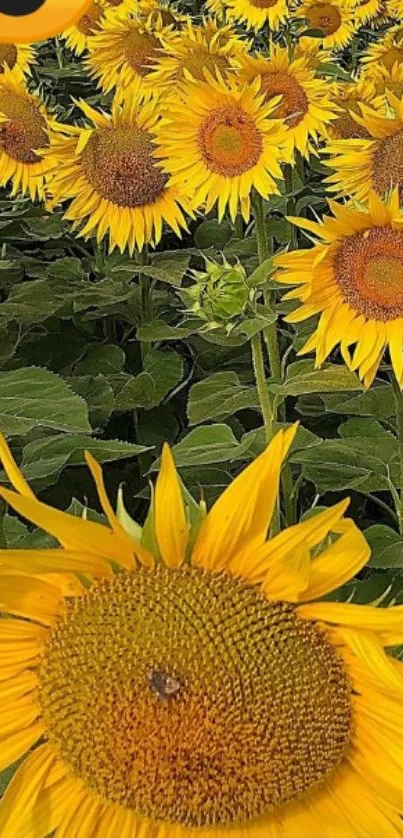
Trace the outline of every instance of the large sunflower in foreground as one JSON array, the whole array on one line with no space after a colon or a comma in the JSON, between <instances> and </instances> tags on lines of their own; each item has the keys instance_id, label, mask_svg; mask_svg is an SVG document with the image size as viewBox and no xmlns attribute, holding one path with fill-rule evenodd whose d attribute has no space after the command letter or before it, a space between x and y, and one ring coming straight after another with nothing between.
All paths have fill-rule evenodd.
<instances>
[{"instance_id":1,"label":"large sunflower in foreground","mask_svg":"<svg viewBox=\"0 0 403 838\"><path fill-rule=\"evenodd\" d=\"M105 7L104 3L93 0L86 10L85 14L78 19L75 24L63 32L61 36L69 48L78 55L82 55L87 50L89 41L92 36L101 30L104 23Z\"/></svg>"},{"instance_id":2,"label":"large sunflower in foreground","mask_svg":"<svg viewBox=\"0 0 403 838\"><path fill-rule=\"evenodd\" d=\"M226 11L229 18L245 24L248 28L256 30L262 29L266 24L272 32L278 30L281 24L284 23L288 15L287 0L225 0Z\"/></svg>"},{"instance_id":3,"label":"large sunflower in foreground","mask_svg":"<svg viewBox=\"0 0 403 838\"><path fill-rule=\"evenodd\" d=\"M282 178L280 163L287 159L289 152L285 147L286 131L281 121L271 118L277 101L265 102L258 78L249 84L241 87L233 81L216 80L211 76L208 82L189 80L181 86L182 100L174 101L157 127L158 157L163 158L164 170L172 175L169 182L173 185L183 185L194 207L204 204L207 212L217 203L220 221L227 206L234 221L239 208L247 221L250 214L250 195L253 187L264 197L279 191L274 178Z\"/></svg>"},{"instance_id":4,"label":"large sunflower in foreground","mask_svg":"<svg viewBox=\"0 0 403 838\"><path fill-rule=\"evenodd\" d=\"M153 66L164 51L164 47L169 45L174 36L171 32L169 27L160 28L151 22L141 18L120 19L112 16L105 21L100 33L91 38L89 46L88 66L91 74L106 93L116 88L129 87L141 81L144 91L153 92L156 86Z\"/></svg>"},{"instance_id":5,"label":"large sunflower in foreground","mask_svg":"<svg viewBox=\"0 0 403 838\"><path fill-rule=\"evenodd\" d=\"M31 66L34 62L36 58L36 50L30 45L26 44L0 43L0 78L5 68L12 70L21 81L25 75L29 75L31 71Z\"/></svg>"},{"instance_id":6,"label":"large sunflower in foreground","mask_svg":"<svg viewBox=\"0 0 403 838\"><path fill-rule=\"evenodd\" d=\"M13 71L5 69L0 76L0 187L12 182L12 197L19 192L30 195L31 201L44 196L44 178L50 164L39 155L39 151L48 146L50 141L50 124L44 105L39 98L29 93Z\"/></svg>"},{"instance_id":7,"label":"large sunflower in foreground","mask_svg":"<svg viewBox=\"0 0 403 838\"><path fill-rule=\"evenodd\" d=\"M154 67L155 73L154 77L157 87L171 87L171 92L175 94L177 82L189 77L205 81L206 71L215 77L218 69L223 77L234 72L234 67L237 59L246 52L248 44L234 34L231 26L220 26L206 21L206 25L195 26L190 22L166 48Z\"/></svg>"},{"instance_id":8,"label":"large sunflower in foreground","mask_svg":"<svg viewBox=\"0 0 403 838\"><path fill-rule=\"evenodd\" d=\"M389 105L389 113L384 115L368 105L361 105L362 116L354 118L368 132L369 138L328 141L325 151L328 156L326 163L333 171L331 175L326 179L333 191L365 201L371 189L381 196L396 186L400 189L400 196L403 197L403 102L390 91L386 91L385 96Z\"/></svg>"},{"instance_id":9,"label":"large sunflower in foreground","mask_svg":"<svg viewBox=\"0 0 403 838\"><path fill-rule=\"evenodd\" d=\"M373 104L375 100L379 103L380 99L376 100L376 96L378 91L373 81L369 79L362 78L353 83L341 83L336 86L333 92L334 101L339 110L337 118L329 125L328 134L334 139L370 138L369 132L363 125L356 121L355 116L361 117L361 104Z\"/></svg>"},{"instance_id":10,"label":"large sunflower in foreground","mask_svg":"<svg viewBox=\"0 0 403 838\"><path fill-rule=\"evenodd\" d=\"M49 187L56 202L72 201L64 217L74 222L75 229L81 226L80 235L86 237L96 232L98 242L109 234L110 250L117 246L122 252L127 246L131 253L136 246L140 251L145 243L156 244L161 238L164 221L179 235L185 221L179 202L187 208L187 202L179 188L169 185L167 175L162 172L154 156L155 148L153 134L159 119L159 112L156 99L145 105L138 91L132 90L123 101L115 100L111 115L98 112L82 101L79 104L90 123L84 128L64 125L54 138L49 153L52 168Z\"/></svg>"},{"instance_id":11,"label":"large sunflower in foreground","mask_svg":"<svg viewBox=\"0 0 403 838\"><path fill-rule=\"evenodd\" d=\"M323 31L323 38L317 40L326 49L342 49L351 41L355 33L354 15L351 3L346 0L303 0L294 17L306 19L308 28ZM302 47L307 39L301 37Z\"/></svg>"},{"instance_id":12,"label":"large sunflower in foreground","mask_svg":"<svg viewBox=\"0 0 403 838\"><path fill-rule=\"evenodd\" d=\"M288 49L274 48L270 58L259 56L246 56L241 59L241 80L249 82L259 76L261 77L261 89L267 101L279 96L282 97L272 115L283 120L287 131L287 139L292 150L297 149L303 156L308 156L314 144L326 133L326 127L336 116L336 108L332 105L331 88L327 80L318 78L310 64L310 58L298 58L292 61L288 55Z\"/></svg>"},{"instance_id":13,"label":"large sunflower in foreground","mask_svg":"<svg viewBox=\"0 0 403 838\"><path fill-rule=\"evenodd\" d=\"M281 254L275 258L275 264L282 269L275 278L280 282L298 287L285 295L286 299L300 300L301 305L287 317L289 322L299 322L320 313L319 324L299 354L315 351L319 367L336 346L340 345L342 356L350 370L357 370L366 387L372 383L386 347L399 385L403 388L403 214L400 209L398 193L396 189L387 203L383 202L373 191L369 196L368 211L359 211L350 206L329 202L335 218L327 217L319 223L300 218L291 219L294 223L318 237L319 241L313 248ZM349 351L354 344L354 352Z\"/></svg>"},{"instance_id":14,"label":"large sunflower in foreground","mask_svg":"<svg viewBox=\"0 0 403 838\"><path fill-rule=\"evenodd\" d=\"M2 497L20 514L55 537L63 547L45 550L1 550L1 606L6 618L0 621L2 704L0 719L2 768L25 756L0 804L0 833L10 838L55 836L165 838L292 838L299 836L358 838L400 836L403 804L402 727L403 665L386 655L383 648L403 640L403 607L382 608L317 601L360 571L370 554L364 538L351 520L343 518L348 499L266 541L266 535L275 504L281 466L295 434L295 427L278 433L266 450L234 480L204 519L192 505L192 528L169 448L164 449L152 510L154 552L145 549L138 526L133 537L124 529L107 498L99 465L87 456L107 521L104 525L76 518L36 500L2 441L1 456L15 491L1 490Z\"/></svg>"}]
</instances>

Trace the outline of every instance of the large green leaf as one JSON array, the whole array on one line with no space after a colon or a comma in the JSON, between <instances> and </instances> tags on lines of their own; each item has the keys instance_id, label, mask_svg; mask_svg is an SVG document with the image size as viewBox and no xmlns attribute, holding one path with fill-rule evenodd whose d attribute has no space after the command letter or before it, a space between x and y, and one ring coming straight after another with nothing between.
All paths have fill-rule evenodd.
<instances>
[{"instance_id":1,"label":"large green leaf","mask_svg":"<svg viewBox=\"0 0 403 838\"><path fill-rule=\"evenodd\" d=\"M70 432L92 432L88 419L88 410L85 401L73 391L69 385L57 375L47 370L34 367L29 367L9 372L0 373L0 430L6 435L24 435L34 428L41 427L54 430Z\"/></svg>"},{"instance_id":2,"label":"large green leaf","mask_svg":"<svg viewBox=\"0 0 403 838\"><path fill-rule=\"evenodd\" d=\"M397 532L390 527L385 525L373 525L365 530L364 534L371 548L371 553L370 566L377 568L403 568L403 537Z\"/></svg>"},{"instance_id":3,"label":"large green leaf","mask_svg":"<svg viewBox=\"0 0 403 838\"><path fill-rule=\"evenodd\" d=\"M344 390L362 390L362 386L357 376L345 367L340 365L325 365L320 369L315 369L312 361L299 361L290 365L287 370L287 377L285 383L279 388L279 392L285 396L297 396L317 392L335 391Z\"/></svg>"},{"instance_id":4,"label":"large green leaf","mask_svg":"<svg viewBox=\"0 0 403 838\"><path fill-rule=\"evenodd\" d=\"M129 379L117 395L116 406L118 410L131 410L138 407L149 409L161 403L168 393L178 385L183 375L183 360L176 352L152 349L146 355L144 362L144 370L137 376Z\"/></svg>"},{"instance_id":5,"label":"large green leaf","mask_svg":"<svg viewBox=\"0 0 403 838\"><path fill-rule=\"evenodd\" d=\"M243 459L251 443L250 439L238 442L229 426L224 424L214 424L193 429L178 444L173 447L173 453L178 467L185 467L203 465L208 465L214 463L230 462ZM159 466L159 460L153 464L152 470L156 470Z\"/></svg>"},{"instance_id":6,"label":"large green leaf","mask_svg":"<svg viewBox=\"0 0 403 838\"><path fill-rule=\"evenodd\" d=\"M190 424L194 425L210 419L215 419L234 414L238 410L249 408L259 409L259 402L256 387L242 385L237 374L231 371L216 373L193 385L190 390L187 411Z\"/></svg>"}]
</instances>

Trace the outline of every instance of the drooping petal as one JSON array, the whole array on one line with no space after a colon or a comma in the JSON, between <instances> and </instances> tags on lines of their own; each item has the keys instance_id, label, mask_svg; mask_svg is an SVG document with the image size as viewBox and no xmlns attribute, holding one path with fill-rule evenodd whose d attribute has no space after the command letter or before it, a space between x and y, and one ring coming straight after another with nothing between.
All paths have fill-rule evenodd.
<instances>
[{"instance_id":1,"label":"drooping petal","mask_svg":"<svg viewBox=\"0 0 403 838\"><path fill-rule=\"evenodd\" d=\"M316 558L312 562L308 587L300 595L300 602L319 598L323 596L344 584L359 572L367 562L370 556L370 548L364 536L352 521L346 521L346 530L341 537Z\"/></svg>"},{"instance_id":2,"label":"drooping petal","mask_svg":"<svg viewBox=\"0 0 403 838\"><path fill-rule=\"evenodd\" d=\"M26 820L27 814L32 811L39 796L47 782L51 781L53 770L56 776L60 776L60 767L57 763L57 752L51 745L45 744L38 747L30 754L26 758L17 770L9 784L5 793L0 802L0 835L12 838L22 838L19 831L21 825ZM34 833L34 824L31 824L31 837Z\"/></svg>"},{"instance_id":3,"label":"drooping petal","mask_svg":"<svg viewBox=\"0 0 403 838\"><path fill-rule=\"evenodd\" d=\"M16 463L4 436L0 433L0 459L7 476L15 490L24 496L34 498L35 496L22 474Z\"/></svg>"}]
</instances>

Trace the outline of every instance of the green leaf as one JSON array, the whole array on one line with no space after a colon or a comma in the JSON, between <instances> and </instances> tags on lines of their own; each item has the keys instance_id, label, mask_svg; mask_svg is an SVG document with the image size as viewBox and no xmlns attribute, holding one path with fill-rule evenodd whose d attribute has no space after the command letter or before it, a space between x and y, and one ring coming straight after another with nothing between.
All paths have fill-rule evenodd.
<instances>
[{"instance_id":1,"label":"green leaf","mask_svg":"<svg viewBox=\"0 0 403 838\"><path fill-rule=\"evenodd\" d=\"M166 282L175 287L180 287L182 282L183 277L190 261L190 255L185 251L171 251L173 252L160 253L154 256L149 266L136 266L136 271L143 275L147 275L160 281Z\"/></svg>"},{"instance_id":2,"label":"green leaf","mask_svg":"<svg viewBox=\"0 0 403 838\"><path fill-rule=\"evenodd\" d=\"M24 475L28 481L46 481L40 485L47 485L51 482L56 482L61 472L66 466L81 465L85 464L84 450L89 450L100 463L135 457L148 449L144 446L117 440L102 440L82 435L58 435L35 440L24 446L21 467Z\"/></svg>"},{"instance_id":3,"label":"green leaf","mask_svg":"<svg viewBox=\"0 0 403 838\"><path fill-rule=\"evenodd\" d=\"M195 232L194 238L196 246L202 250L203 250L213 247L217 250L221 250L230 240L233 232L231 224L225 220L220 223L216 220L204 220L198 227Z\"/></svg>"},{"instance_id":4,"label":"green leaf","mask_svg":"<svg viewBox=\"0 0 403 838\"><path fill-rule=\"evenodd\" d=\"M67 383L57 375L47 370L35 367L29 367L10 372L0 373L0 429L6 435L23 435L38 427L69 432L91 432L86 403L81 397L74 393Z\"/></svg>"},{"instance_id":5,"label":"green leaf","mask_svg":"<svg viewBox=\"0 0 403 838\"><path fill-rule=\"evenodd\" d=\"M203 465L222 462L230 462L242 459L250 445L249 439L240 443L236 439L230 427L224 424L215 424L194 429L172 449L176 464L179 468L183 467ZM152 465L152 471L159 469L159 459Z\"/></svg>"},{"instance_id":6,"label":"green leaf","mask_svg":"<svg viewBox=\"0 0 403 838\"><path fill-rule=\"evenodd\" d=\"M248 276L246 281L249 288L257 288L265 286L269 277L273 274L275 270L275 266L273 264L273 259L274 258L270 257L265 260Z\"/></svg>"},{"instance_id":7,"label":"green leaf","mask_svg":"<svg viewBox=\"0 0 403 838\"><path fill-rule=\"evenodd\" d=\"M191 426L211 419L215 419L234 414L238 410L249 408L259 409L259 402L256 387L246 386L241 384L238 376L234 371L216 373L193 385L190 389L187 410L188 418Z\"/></svg>"},{"instance_id":8,"label":"green leaf","mask_svg":"<svg viewBox=\"0 0 403 838\"><path fill-rule=\"evenodd\" d=\"M373 525L365 530L364 534L371 548L371 553L370 566L377 568L403 568L403 538L394 530L388 526L384 525Z\"/></svg>"},{"instance_id":9,"label":"green leaf","mask_svg":"<svg viewBox=\"0 0 403 838\"><path fill-rule=\"evenodd\" d=\"M324 409L329 412L345 414L353 414L365 416L371 416L377 419L385 419L395 414L395 406L392 388L390 384L374 385L365 392L358 394L330 394L322 397Z\"/></svg>"},{"instance_id":10,"label":"green leaf","mask_svg":"<svg viewBox=\"0 0 403 838\"><path fill-rule=\"evenodd\" d=\"M177 386L183 377L183 360L176 352L152 349L145 355L144 370L137 376L129 379L117 396L116 404L117 410L129 410L139 407L149 409L159 404L171 390Z\"/></svg>"},{"instance_id":11,"label":"green leaf","mask_svg":"<svg viewBox=\"0 0 403 838\"><path fill-rule=\"evenodd\" d=\"M362 386L357 376L345 367L340 365L325 365L320 369L315 369L312 361L299 361L290 365L287 370L287 378L284 384L279 388L278 392L285 396L297 396L316 392L320 392L346 390L361 390Z\"/></svg>"},{"instance_id":12,"label":"green leaf","mask_svg":"<svg viewBox=\"0 0 403 838\"><path fill-rule=\"evenodd\" d=\"M69 383L75 392L84 398L89 408L89 416L90 422L93 428L104 427L108 421L112 413L115 403L114 393L111 385L105 375L100 373L94 376L89 375L80 377L76 376L69 378Z\"/></svg>"},{"instance_id":13,"label":"green leaf","mask_svg":"<svg viewBox=\"0 0 403 838\"><path fill-rule=\"evenodd\" d=\"M137 336L138 340L147 342L174 341L181 340L188 337L200 328L200 320L196 319L189 321L189 325L181 326L172 326L161 319L155 319L137 329Z\"/></svg>"},{"instance_id":14,"label":"green leaf","mask_svg":"<svg viewBox=\"0 0 403 838\"><path fill-rule=\"evenodd\" d=\"M121 348L112 344L100 344L96 345L89 345L85 357L75 365L75 373L79 376L103 374L107 376L119 372L123 369L125 362L125 353Z\"/></svg>"}]
</instances>

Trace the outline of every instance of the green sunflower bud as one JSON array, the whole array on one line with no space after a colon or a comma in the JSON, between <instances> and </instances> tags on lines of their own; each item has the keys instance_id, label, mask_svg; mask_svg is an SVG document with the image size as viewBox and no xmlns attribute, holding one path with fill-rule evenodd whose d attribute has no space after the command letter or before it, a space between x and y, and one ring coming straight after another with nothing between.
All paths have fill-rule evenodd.
<instances>
[{"instance_id":1,"label":"green sunflower bud","mask_svg":"<svg viewBox=\"0 0 403 838\"><path fill-rule=\"evenodd\" d=\"M234 266L225 260L220 264L205 258L206 272L193 271L192 275L195 280L195 284L191 289L187 289L189 296L194 302L191 310L210 324L227 325L244 313L250 298L250 291L246 282L246 273L242 265L238 263Z\"/></svg>"}]
</instances>

